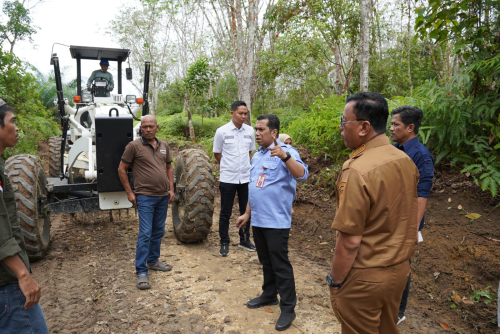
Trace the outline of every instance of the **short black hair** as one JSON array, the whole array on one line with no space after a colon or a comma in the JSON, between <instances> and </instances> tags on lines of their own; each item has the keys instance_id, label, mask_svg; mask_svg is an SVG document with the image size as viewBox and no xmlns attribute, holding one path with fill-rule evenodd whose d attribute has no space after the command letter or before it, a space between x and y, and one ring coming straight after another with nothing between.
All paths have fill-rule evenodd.
<instances>
[{"instance_id":1,"label":"short black hair","mask_svg":"<svg viewBox=\"0 0 500 334\"><path fill-rule=\"evenodd\" d=\"M0 125L3 129L5 125L4 120L6 113L10 111L10 112L14 112L15 110L14 108L6 104L4 104L0 106ZM4 101L6 102L5 99Z\"/></svg>"},{"instance_id":2,"label":"short black hair","mask_svg":"<svg viewBox=\"0 0 500 334\"><path fill-rule=\"evenodd\" d=\"M268 126L270 131L274 130L275 128L277 131L277 137L279 134L280 126L280 122L279 117L273 114L263 114L265 115L260 115L257 117L257 121L267 119L268 121L267 126Z\"/></svg>"},{"instance_id":3,"label":"short black hair","mask_svg":"<svg viewBox=\"0 0 500 334\"><path fill-rule=\"evenodd\" d=\"M243 106L247 107L247 104L243 101L236 101L231 104L231 111L235 111L237 110L239 106Z\"/></svg>"},{"instance_id":4,"label":"short black hair","mask_svg":"<svg viewBox=\"0 0 500 334\"><path fill-rule=\"evenodd\" d=\"M423 119L423 113L421 109L417 107L413 106L403 105L403 106L396 108L391 113L392 116L399 114L402 121L406 128L409 124L414 124L414 128L415 134L418 134L421 123Z\"/></svg>"},{"instance_id":5,"label":"short black hair","mask_svg":"<svg viewBox=\"0 0 500 334\"><path fill-rule=\"evenodd\" d=\"M387 102L383 95L373 92L361 92L348 96L346 100L346 104L352 101L356 101L353 110L353 112L357 119L362 119L370 122L373 129L379 134L384 133L387 129L387 121L389 113Z\"/></svg>"}]
</instances>

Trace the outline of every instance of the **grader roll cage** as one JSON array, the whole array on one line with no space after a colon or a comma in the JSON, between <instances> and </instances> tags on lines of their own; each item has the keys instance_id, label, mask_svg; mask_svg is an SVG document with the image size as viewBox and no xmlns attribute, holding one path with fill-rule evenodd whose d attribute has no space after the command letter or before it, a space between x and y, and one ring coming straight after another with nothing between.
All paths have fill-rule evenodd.
<instances>
[{"instance_id":1,"label":"grader roll cage","mask_svg":"<svg viewBox=\"0 0 500 334\"><path fill-rule=\"evenodd\" d=\"M44 257L49 247L51 215L58 214L94 213L108 211L111 220L115 210L128 209L132 207L121 183L117 171L124 148L131 141L137 139L142 117L149 114L149 86L150 62L145 61L143 98L132 95L122 96L122 62L127 60L131 50L77 46L70 46L71 56L77 63L77 94L74 98L75 106L71 107L63 94L59 60L55 53L50 59L54 69L57 92L56 102L61 122L62 136L49 138L49 176L45 175L40 158L34 155L23 154L10 157L6 162L6 172L14 187L21 226L30 260L35 261ZM195 149L188 149L179 152L174 162L175 201L172 205L174 231L177 239L185 243L202 242L210 232L214 208L214 180L209 158L205 152ZM99 60L103 58L117 62L117 94L106 95L106 89L97 89L97 79L91 87L92 93L82 93L81 70L81 60ZM132 69L126 68L127 80L132 78ZM133 176L129 169L128 173L130 182ZM140 111L141 117L136 117ZM134 126L134 120L139 122Z\"/></svg>"}]
</instances>

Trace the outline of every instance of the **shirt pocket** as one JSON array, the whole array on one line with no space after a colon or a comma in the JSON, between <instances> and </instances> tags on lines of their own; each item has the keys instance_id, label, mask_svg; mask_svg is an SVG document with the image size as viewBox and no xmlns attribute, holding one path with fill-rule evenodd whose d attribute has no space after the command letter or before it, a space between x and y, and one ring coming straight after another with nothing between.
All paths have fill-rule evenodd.
<instances>
[{"instance_id":1,"label":"shirt pocket","mask_svg":"<svg viewBox=\"0 0 500 334\"><path fill-rule=\"evenodd\" d=\"M236 145L236 140L233 138L226 138L228 139L224 139L224 149L228 151L229 152L237 152L238 150L237 143Z\"/></svg>"},{"instance_id":2,"label":"shirt pocket","mask_svg":"<svg viewBox=\"0 0 500 334\"><path fill-rule=\"evenodd\" d=\"M15 197L14 190L10 181L6 175L5 180L2 184L3 186L3 198L6 199L12 199Z\"/></svg>"},{"instance_id":3,"label":"shirt pocket","mask_svg":"<svg viewBox=\"0 0 500 334\"><path fill-rule=\"evenodd\" d=\"M245 147L249 148L248 149L248 151L250 151L252 147L252 140L248 138L246 138L244 139Z\"/></svg>"},{"instance_id":4,"label":"shirt pocket","mask_svg":"<svg viewBox=\"0 0 500 334\"><path fill-rule=\"evenodd\" d=\"M279 171L278 166L279 166L279 162L264 162L263 165L264 170L264 174L269 180L273 180L277 179Z\"/></svg>"}]
</instances>

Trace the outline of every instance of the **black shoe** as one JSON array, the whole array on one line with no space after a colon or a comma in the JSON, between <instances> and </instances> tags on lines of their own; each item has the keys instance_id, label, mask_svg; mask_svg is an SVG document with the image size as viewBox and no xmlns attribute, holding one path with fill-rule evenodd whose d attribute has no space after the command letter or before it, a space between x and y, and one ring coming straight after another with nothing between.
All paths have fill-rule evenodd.
<instances>
[{"instance_id":1,"label":"black shoe","mask_svg":"<svg viewBox=\"0 0 500 334\"><path fill-rule=\"evenodd\" d=\"M219 254L220 256L224 257L228 256L229 252L229 245L228 243L225 243L221 244L221 246Z\"/></svg>"},{"instance_id":2,"label":"black shoe","mask_svg":"<svg viewBox=\"0 0 500 334\"><path fill-rule=\"evenodd\" d=\"M276 324L275 329L279 331L283 331L289 328L296 317L295 311L291 313L281 313L281 314Z\"/></svg>"},{"instance_id":3,"label":"black shoe","mask_svg":"<svg viewBox=\"0 0 500 334\"><path fill-rule=\"evenodd\" d=\"M245 240L247 241L240 242L238 246L238 247L248 250L246 251L254 252L256 251L256 247L249 241L251 240Z\"/></svg>"},{"instance_id":4,"label":"black shoe","mask_svg":"<svg viewBox=\"0 0 500 334\"><path fill-rule=\"evenodd\" d=\"M272 305L277 305L279 302L277 298L276 297L273 299L266 299L262 297L257 297L247 302L247 307L252 309L259 308L263 306Z\"/></svg>"}]
</instances>

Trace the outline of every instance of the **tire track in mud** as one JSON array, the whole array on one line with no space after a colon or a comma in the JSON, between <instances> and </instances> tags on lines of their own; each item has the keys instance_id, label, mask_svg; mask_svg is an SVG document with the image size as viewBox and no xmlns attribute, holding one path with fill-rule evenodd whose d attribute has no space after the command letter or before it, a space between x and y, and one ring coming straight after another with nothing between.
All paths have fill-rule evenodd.
<instances>
[{"instance_id":1,"label":"tire track in mud","mask_svg":"<svg viewBox=\"0 0 500 334\"><path fill-rule=\"evenodd\" d=\"M42 288L42 295L41 304L51 333L90 333L89 328L93 322L92 314L93 310L92 304L85 302L86 296L90 295L92 291L91 277L96 274L94 269L81 266L81 258L87 250L78 250L82 233L77 226L72 225L69 214L50 217L57 223L52 228L51 244L49 252L46 258L32 265L33 275Z\"/></svg>"}]
</instances>

